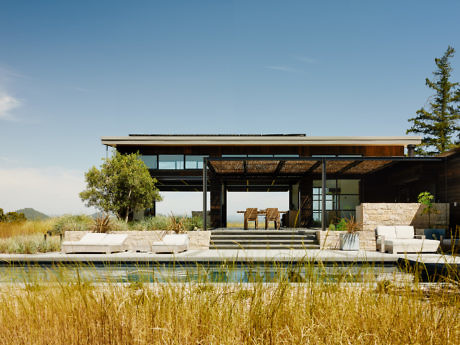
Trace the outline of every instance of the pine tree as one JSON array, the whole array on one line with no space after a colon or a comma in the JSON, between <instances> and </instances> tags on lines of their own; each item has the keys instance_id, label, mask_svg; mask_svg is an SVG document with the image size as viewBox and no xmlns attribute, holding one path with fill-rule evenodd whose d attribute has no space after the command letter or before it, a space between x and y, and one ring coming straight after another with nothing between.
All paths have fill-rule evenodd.
<instances>
[{"instance_id":1,"label":"pine tree","mask_svg":"<svg viewBox=\"0 0 460 345\"><path fill-rule=\"evenodd\" d=\"M426 85L435 91L432 102L429 103L429 110L425 110L423 107L416 112L416 117L407 120L412 123L412 127L406 131L406 134L413 133L422 134L422 144L416 148L416 153L420 155L433 155L444 152L458 145L460 143L455 139L460 138L460 128L459 124L460 114L460 90L458 82L453 83L449 81L451 75L452 69L449 59L454 56L455 50L450 45L444 54L441 58L435 58L435 62L437 69L433 73L435 76L433 80L426 78Z\"/></svg>"}]
</instances>

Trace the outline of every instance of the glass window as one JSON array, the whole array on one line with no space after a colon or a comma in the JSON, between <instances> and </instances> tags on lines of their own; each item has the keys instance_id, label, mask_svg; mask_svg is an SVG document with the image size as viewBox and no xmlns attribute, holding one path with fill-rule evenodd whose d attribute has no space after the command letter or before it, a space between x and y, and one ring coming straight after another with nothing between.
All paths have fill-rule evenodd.
<instances>
[{"instance_id":1,"label":"glass window","mask_svg":"<svg viewBox=\"0 0 460 345\"><path fill-rule=\"evenodd\" d=\"M209 157L206 155L186 155L185 158L185 169L203 169L203 158L205 157Z\"/></svg>"},{"instance_id":2,"label":"glass window","mask_svg":"<svg viewBox=\"0 0 460 345\"><path fill-rule=\"evenodd\" d=\"M265 155L262 154L258 155L249 155L247 156L251 158L258 157L267 158L271 158L274 156L272 155Z\"/></svg>"},{"instance_id":3,"label":"glass window","mask_svg":"<svg viewBox=\"0 0 460 345\"><path fill-rule=\"evenodd\" d=\"M235 154L223 154L222 157L225 158L225 157L230 158L240 158L245 157L246 159L247 155L243 154L237 155L239 154L233 155Z\"/></svg>"},{"instance_id":4,"label":"glass window","mask_svg":"<svg viewBox=\"0 0 460 345\"><path fill-rule=\"evenodd\" d=\"M355 207L360 204L359 191L359 184L360 180L356 179L352 180L334 180L326 180L326 211L333 211L341 217L349 218L351 215L355 216ZM314 220L321 220L322 197L321 180L313 180L313 212ZM327 223L333 219L326 219L326 223Z\"/></svg>"},{"instance_id":5,"label":"glass window","mask_svg":"<svg viewBox=\"0 0 460 345\"><path fill-rule=\"evenodd\" d=\"M296 158L300 156L297 154L276 154L278 155L274 155L274 157L292 157Z\"/></svg>"},{"instance_id":6,"label":"glass window","mask_svg":"<svg viewBox=\"0 0 460 345\"><path fill-rule=\"evenodd\" d=\"M340 191L341 194L359 194L359 180L357 179L351 180L347 180L341 179L343 180L337 180L338 187Z\"/></svg>"},{"instance_id":7,"label":"glass window","mask_svg":"<svg viewBox=\"0 0 460 345\"><path fill-rule=\"evenodd\" d=\"M184 156L182 155L159 155L159 169L172 170L184 169Z\"/></svg>"},{"instance_id":8,"label":"glass window","mask_svg":"<svg viewBox=\"0 0 460 345\"><path fill-rule=\"evenodd\" d=\"M144 162L149 169L157 169L157 155L140 155L140 159Z\"/></svg>"}]
</instances>

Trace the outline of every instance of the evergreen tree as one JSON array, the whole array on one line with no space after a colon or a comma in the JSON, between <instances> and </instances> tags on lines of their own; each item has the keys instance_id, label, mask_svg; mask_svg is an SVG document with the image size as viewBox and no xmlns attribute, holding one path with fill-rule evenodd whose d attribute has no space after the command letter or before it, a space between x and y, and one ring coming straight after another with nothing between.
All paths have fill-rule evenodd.
<instances>
[{"instance_id":1,"label":"evergreen tree","mask_svg":"<svg viewBox=\"0 0 460 345\"><path fill-rule=\"evenodd\" d=\"M435 91L432 102L429 103L429 109L425 110L423 107L416 112L416 117L407 120L412 123L412 127L406 131L406 134L413 133L422 134L422 144L416 148L416 153L420 155L433 155L444 152L458 145L460 136L460 128L459 124L460 114L460 90L458 82L452 83L449 79L451 75L452 68L450 64L449 59L454 56L455 50L450 45L443 56L434 60L437 68L433 73L435 77L433 80L426 78L426 85Z\"/></svg>"}]
</instances>

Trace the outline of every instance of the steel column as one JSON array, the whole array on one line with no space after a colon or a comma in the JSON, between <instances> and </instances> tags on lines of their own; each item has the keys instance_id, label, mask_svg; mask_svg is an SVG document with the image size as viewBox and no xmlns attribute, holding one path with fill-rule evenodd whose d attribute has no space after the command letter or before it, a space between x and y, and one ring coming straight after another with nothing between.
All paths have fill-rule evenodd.
<instances>
[{"instance_id":1,"label":"steel column","mask_svg":"<svg viewBox=\"0 0 460 345\"><path fill-rule=\"evenodd\" d=\"M207 157L203 157L203 230L207 230L207 166L208 162L207 161Z\"/></svg>"},{"instance_id":2,"label":"steel column","mask_svg":"<svg viewBox=\"0 0 460 345\"><path fill-rule=\"evenodd\" d=\"M326 160L324 157L322 160L322 202L321 217L322 231L326 230L326 218L325 220L326 212Z\"/></svg>"}]
</instances>

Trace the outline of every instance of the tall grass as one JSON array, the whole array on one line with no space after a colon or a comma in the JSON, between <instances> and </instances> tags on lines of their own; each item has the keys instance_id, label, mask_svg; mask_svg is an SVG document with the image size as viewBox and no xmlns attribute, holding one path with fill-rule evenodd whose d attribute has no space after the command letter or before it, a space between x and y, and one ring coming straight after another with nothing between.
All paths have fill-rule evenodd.
<instances>
[{"instance_id":1,"label":"tall grass","mask_svg":"<svg viewBox=\"0 0 460 345\"><path fill-rule=\"evenodd\" d=\"M60 251L61 244L60 243L60 239L58 236L48 237L45 241L43 234L37 233L34 234L14 236L7 238L0 238L0 253L27 254L34 254L40 252L42 253L47 252L55 252Z\"/></svg>"},{"instance_id":2,"label":"tall grass","mask_svg":"<svg viewBox=\"0 0 460 345\"><path fill-rule=\"evenodd\" d=\"M0 238L6 238L14 236L36 234L43 234L47 231L52 229L55 221L54 219L48 219L46 220L27 221L21 222L0 222Z\"/></svg>"},{"instance_id":3,"label":"tall grass","mask_svg":"<svg viewBox=\"0 0 460 345\"><path fill-rule=\"evenodd\" d=\"M0 288L0 344L99 344L352 344L457 344L460 337L460 296L457 289L453 291L442 285L433 292L416 285L392 289L390 284L376 289L372 284L353 285L334 283L311 282L304 284L291 284L283 280L273 284L216 284L200 283L178 284L112 284L94 285L85 281L77 281L54 284L28 283L20 287L16 285L5 285Z\"/></svg>"}]
</instances>

